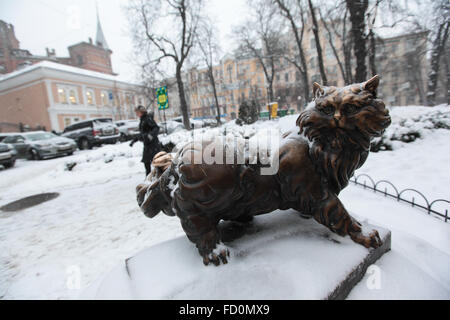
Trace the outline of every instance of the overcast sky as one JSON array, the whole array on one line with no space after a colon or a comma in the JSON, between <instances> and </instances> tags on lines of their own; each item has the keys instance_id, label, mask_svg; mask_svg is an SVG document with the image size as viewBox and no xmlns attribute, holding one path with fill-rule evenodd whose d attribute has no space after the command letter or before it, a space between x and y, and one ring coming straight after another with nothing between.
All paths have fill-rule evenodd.
<instances>
[{"instance_id":1,"label":"overcast sky","mask_svg":"<svg viewBox=\"0 0 450 320\"><path fill-rule=\"evenodd\" d=\"M100 19L106 40L113 53L112 58L113 70L131 81L135 76L135 70L130 60L132 49L131 39L128 32L128 23L124 13L123 6L127 4L127 0L0 0L0 19L14 25L16 36L20 43L21 48L29 50L32 54L45 55L45 47L54 48L58 56L68 56L67 46L86 40L90 37L95 41L96 29L96 3L98 4ZM240 23L244 19L245 0L207 0L207 11L214 19L220 34L222 50L231 51L233 44L230 35L233 26Z\"/></svg>"}]
</instances>

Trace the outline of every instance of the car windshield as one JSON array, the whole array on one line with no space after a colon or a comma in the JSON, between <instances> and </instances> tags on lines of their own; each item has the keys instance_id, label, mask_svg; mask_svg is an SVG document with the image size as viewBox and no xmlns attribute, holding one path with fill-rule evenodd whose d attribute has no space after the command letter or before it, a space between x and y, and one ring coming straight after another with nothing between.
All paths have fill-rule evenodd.
<instances>
[{"instance_id":1,"label":"car windshield","mask_svg":"<svg viewBox=\"0 0 450 320\"><path fill-rule=\"evenodd\" d=\"M95 119L94 122L110 123L112 123L112 119L104 118L106 119Z\"/></svg>"},{"instance_id":2,"label":"car windshield","mask_svg":"<svg viewBox=\"0 0 450 320\"><path fill-rule=\"evenodd\" d=\"M56 137L54 134L46 132L44 132L40 133L28 134L27 137L29 140L34 141L45 140L50 139Z\"/></svg>"},{"instance_id":3,"label":"car windshield","mask_svg":"<svg viewBox=\"0 0 450 320\"><path fill-rule=\"evenodd\" d=\"M112 120L110 119L97 119L92 122L97 126L103 126L107 124L113 124Z\"/></svg>"}]
</instances>

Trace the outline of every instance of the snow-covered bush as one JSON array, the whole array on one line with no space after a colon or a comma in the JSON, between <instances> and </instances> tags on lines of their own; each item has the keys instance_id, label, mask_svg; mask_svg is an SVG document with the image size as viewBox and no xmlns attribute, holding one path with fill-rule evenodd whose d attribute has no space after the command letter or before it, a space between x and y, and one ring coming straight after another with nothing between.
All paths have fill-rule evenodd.
<instances>
[{"instance_id":1,"label":"snow-covered bush","mask_svg":"<svg viewBox=\"0 0 450 320\"><path fill-rule=\"evenodd\" d=\"M392 122L381 137L375 138L371 144L371 152L395 150L405 144L423 138L432 131L445 129L450 131L450 108L447 104L434 107L412 106L393 107L390 111ZM160 135L159 138L165 151L171 151L175 146L179 146L193 139L194 134L204 134L214 136L232 134L246 138L250 138L259 133L271 129L278 129L281 134L287 131L296 129L295 123L298 115L290 115L274 120L259 120L253 123L240 125L234 120L224 123L222 126L213 128L200 128L189 131L183 129L168 135Z\"/></svg>"},{"instance_id":2,"label":"snow-covered bush","mask_svg":"<svg viewBox=\"0 0 450 320\"><path fill-rule=\"evenodd\" d=\"M417 106L393 107L390 112L392 120L391 124L386 130L382 136L373 140L371 144L371 151L374 152L392 150L403 143L409 143L414 141L419 138L422 138L430 132L439 129L443 129L450 130L450 108L447 104L434 107L421 107Z\"/></svg>"}]
</instances>

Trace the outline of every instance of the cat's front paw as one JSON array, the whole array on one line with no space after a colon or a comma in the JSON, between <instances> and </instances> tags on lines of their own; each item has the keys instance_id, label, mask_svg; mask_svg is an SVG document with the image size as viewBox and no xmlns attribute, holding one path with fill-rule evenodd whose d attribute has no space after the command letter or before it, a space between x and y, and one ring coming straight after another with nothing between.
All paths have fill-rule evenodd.
<instances>
[{"instance_id":1,"label":"cat's front paw","mask_svg":"<svg viewBox=\"0 0 450 320\"><path fill-rule=\"evenodd\" d=\"M209 265L211 263L215 265L215 266L219 266L222 262L222 264L227 264L230 256L230 252L228 248L224 245L223 244L219 244L216 248L209 253L207 254L203 254L203 262L205 266Z\"/></svg>"}]
</instances>

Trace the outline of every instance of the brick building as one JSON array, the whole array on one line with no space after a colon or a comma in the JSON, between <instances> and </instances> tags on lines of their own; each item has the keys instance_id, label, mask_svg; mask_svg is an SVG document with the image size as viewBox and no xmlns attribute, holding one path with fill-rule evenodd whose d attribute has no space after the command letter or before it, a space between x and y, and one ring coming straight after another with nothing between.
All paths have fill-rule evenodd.
<instances>
[{"instance_id":1,"label":"brick building","mask_svg":"<svg viewBox=\"0 0 450 320\"><path fill-rule=\"evenodd\" d=\"M45 56L32 55L29 51L20 48L20 44L14 33L14 26L0 20L0 132L12 132L22 130L41 128L48 130L62 131L65 127L75 122L95 117L108 117L116 119L135 119L134 107L138 104L150 105L141 86L125 81L113 72L111 61L112 50L108 47L97 13L97 30L95 44L90 37L88 42L81 42L68 47L69 57L57 57L55 51L47 48Z\"/></svg>"},{"instance_id":2,"label":"brick building","mask_svg":"<svg viewBox=\"0 0 450 320\"><path fill-rule=\"evenodd\" d=\"M20 43L16 37L13 25L0 20L0 74L6 74L33 64L43 61L49 61L74 66L85 69L110 74L114 74L112 69L111 60L111 56L112 52L108 46L101 26L100 21L97 14L97 31L95 44L90 37L88 42L81 42L68 47L69 57L58 57L54 49L46 48L46 56L33 55L27 50L20 48Z\"/></svg>"},{"instance_id":3,"label":"brick building","mask_svg":"<svg viewBox=\"0 0 450 320\"><path fill-rule=\"evenodd\" d=\"M43 61L0 77L0 132L9 132L18 131L21 126L32 128L43 127L47 130L61 131L67 126L75 122L95 117L109 117L117 120L122 119L135 119L134 107L138 104L148 105L148 101L142 93L142 87L122 80L118 76L92 71L48 61Z\"/></svg>"}]
</instances>

